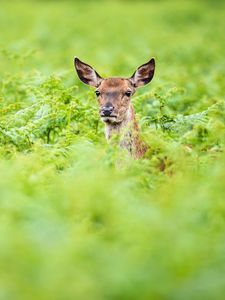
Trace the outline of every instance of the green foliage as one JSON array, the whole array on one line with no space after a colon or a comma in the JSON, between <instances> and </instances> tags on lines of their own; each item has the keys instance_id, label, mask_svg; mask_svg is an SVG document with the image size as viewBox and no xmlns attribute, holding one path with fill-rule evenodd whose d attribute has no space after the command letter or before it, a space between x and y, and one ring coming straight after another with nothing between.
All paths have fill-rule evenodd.
<instances>
[{"instance_id":1,"label":"green foliage","mask_svg":"<svg viewBox=\"0 0 225 300\"><path fill-rule=\"evenodd\" d=\"M52 299L57 300L88 299L144 299L206 299L219 300L224 298L225 246L225 157L224 153L225 131L225 104L224 100L225 82L224 40L225 7L222 1L36 1L1 1L0 20L1 37L0 46L0 276L0 300ZM134 160L124 151L118 148L115 141L109 144L105 141L103 124L99 121L96 97L91 89L80 82L74 72L73 61L74 55L90 63L103 76L129 76L140 65L154 55L156 59L156 74L151 84L139 90L132 99L144 139L150 148L142 160Z\"/></svg>"}]
</instances>

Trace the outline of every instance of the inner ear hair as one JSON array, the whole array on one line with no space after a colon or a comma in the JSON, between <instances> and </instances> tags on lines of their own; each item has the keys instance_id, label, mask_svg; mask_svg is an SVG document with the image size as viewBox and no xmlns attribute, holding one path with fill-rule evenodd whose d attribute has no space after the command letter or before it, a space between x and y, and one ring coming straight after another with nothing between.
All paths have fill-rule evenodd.
<instances>
[{"instance_id":1,"label":"inner ear hair","mask_svg":"<svg viewBox=\"0 0 225 300\"><path fill-rule=\"evenodd\" d=\"M154 75L155 65L155 61L153 57L151 60L150 60L146 63L140 66L134 73L131 78L132 81L135 87L137 87L145 85L151 81Z\"/></svg>"},{"instance_id":2,"label":"inner ear hair","mask_svg":"<svg viewBox=\"0 0 225 300\"><path fill-rule=\"evenodd\" d=\"M78 76L83 83L96 87L101 83L102 77L89 65L83 62L76 57L74 60L75 69L76 69Z\"/></svg>"}]
</instances>

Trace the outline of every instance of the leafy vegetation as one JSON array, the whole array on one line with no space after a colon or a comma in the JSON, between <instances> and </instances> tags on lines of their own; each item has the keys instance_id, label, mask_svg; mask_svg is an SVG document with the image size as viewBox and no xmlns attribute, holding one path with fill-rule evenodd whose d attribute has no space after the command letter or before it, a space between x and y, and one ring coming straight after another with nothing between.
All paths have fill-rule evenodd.
<instances>
[{"instance_id":1,"label":"leafy vegetation","mask_svg":"<svg viewBox=\"0 0 225 300\"><path fill-rule=\"evenodd\" d=\"M224 101L225 81L224 40L225 6L223 1L29 1L3 1L1 2L0 19L1 36L0 45L0 276L0 299L47 299L94 299L223 299L225 292L224 274L225 270L225 156L224 152L225 132L225 105ZM139 90L133 100L144 139L150 147L145 157L140 160L133 160L113 142L108 145L104 139L103 125L99 120L96 99L92 90L80 83L74 71L73 59L75 55L94 66L102 76L130 76L138 66L154 55L157 64L155 77L151 84Z\"/></svg>"}]
</instances>

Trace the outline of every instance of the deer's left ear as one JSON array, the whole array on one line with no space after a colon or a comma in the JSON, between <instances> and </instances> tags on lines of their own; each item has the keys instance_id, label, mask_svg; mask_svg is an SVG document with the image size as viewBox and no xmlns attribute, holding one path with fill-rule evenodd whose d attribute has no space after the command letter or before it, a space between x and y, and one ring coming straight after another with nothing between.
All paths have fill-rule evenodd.
<instances>
[{"instance_id":1,"label":"deer's left ear","mask_svg":"<svg viewBox=\"0 0 225 300\"><path fill-rule=\"evenodd\" d=\"M102 79L100 75L89 65L81 61L76 57L74 60L74 62L75 68L79 77L82 82L91 86L96 87L101 83Z\"/></svg>"},{"instance_id":2,"label":"deer's left ear","mask_svg":"<svg viewBox=\"0 0 225 300\"><path fill-rule=\"evenodd\" d=\"M137 87L145 85L149 83L152 79L154 75L155 67L155 61L153 57L150 61L140 66L134 73L131 78L130 78L135 87Z\"/></svg>"}]
</instances>

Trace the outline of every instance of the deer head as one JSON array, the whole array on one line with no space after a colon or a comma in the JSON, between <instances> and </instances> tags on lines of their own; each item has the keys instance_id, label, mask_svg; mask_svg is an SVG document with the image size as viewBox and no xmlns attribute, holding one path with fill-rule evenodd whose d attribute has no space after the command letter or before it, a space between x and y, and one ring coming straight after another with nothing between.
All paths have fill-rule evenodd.
<instances>
[{"instance_id":1,"label":"deer head","mask_svg":"<svg viewBox=\"0 0 225 300\"><path fill-rule=\"evenodd\" d=\"M95 89L95 93L97 97L99 105L99 111L101 119L106 123L111 124L120 124L127 119L129 113L131 108L131 97L135 92L138 87L145 85L151 81L154 75L155 65L155 61L153 58L148 62L140 66L134 73L130 78L108 78L104 79L89 65L81 61L77 58L75 58L74 62L77 73L79 77L82 82L96 88Z\"/></svg>"}]
</instances>

